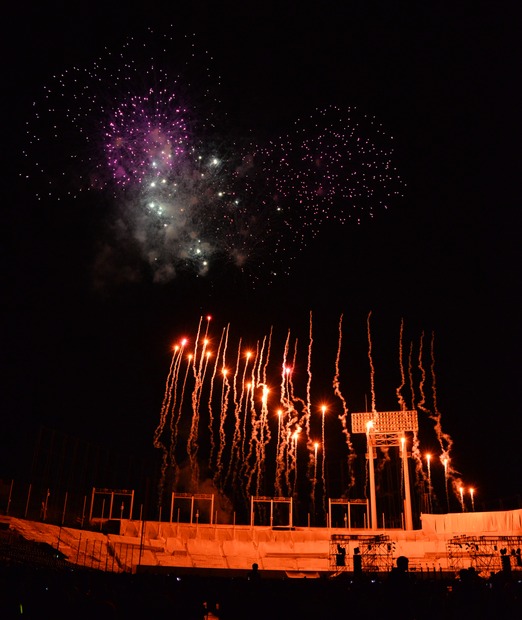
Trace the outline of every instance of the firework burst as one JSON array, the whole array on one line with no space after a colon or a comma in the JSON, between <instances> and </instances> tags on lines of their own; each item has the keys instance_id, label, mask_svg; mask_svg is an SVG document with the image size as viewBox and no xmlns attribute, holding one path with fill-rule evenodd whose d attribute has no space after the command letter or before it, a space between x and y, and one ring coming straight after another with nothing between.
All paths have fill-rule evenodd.
<instances>
[{"instance_id":1,"label":"firework burst","mask_svg":"<svg viewBox=\"0 0 522 620\"><path fill-rule=\"evenodd\" d=\"M144 41L128 40L118 53L108 51L88 67L74 67L53 78L44 90L43 98L34 104L35 115L28 125L27 178L36 184L38 199L52 203L97 193L110 198L108 232L98 265L102 265L122 247L136 249L156 281L171 280L181 269L202 275L212 270L213 263L233 265L253 281L270 281L278 274L288 274L301 249L318 234L324 222L347 223L389 207L404 188L393 164L391 142L376 121L349 109L332 107L315 112L309 119L296 121L293 130L264 144L234 136L219 98L220 85L209 53L198 51L193 37L178 37L150 30Z\"/></svg>"},{"instance_id":2,"label":"firework burst","mask_svg":"<svg viewBox=\"0 0 522 620\"><path fill-rule=\"evenodd\" d=\"M389 208L403 194L405 186L396 169L393 158L393 138L387 135L375 118L360 113L357 109L331 106L315 111L309 118L296 120L292 132L272 141L265 151L266 165L266 175L270 179L274 198L283 210L291 209L300 225L298 240L304 245L312 238L318 235L322 225L328 221L344 225L349 221L360 223L365 218L373 218L379 211Z\"/></svg>"}]
</instances>

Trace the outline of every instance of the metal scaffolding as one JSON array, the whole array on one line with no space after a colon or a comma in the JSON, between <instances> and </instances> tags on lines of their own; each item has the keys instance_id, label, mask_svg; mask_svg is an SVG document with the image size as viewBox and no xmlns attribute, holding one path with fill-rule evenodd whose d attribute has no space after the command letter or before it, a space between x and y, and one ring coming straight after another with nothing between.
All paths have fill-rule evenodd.
<instances>
[{"instance_id":1,"label":"metal scaffolding","mask_svg":"<svg viewBox=\"0 0 522 620\"><path fill-rule=\"evenodd\" d=\"M386 535L355 535L333 534L330 539L329 559L330 569L333 573L350 572L358 573L358 570L371 573L375 572L390 571L393 566L393 554L395 550L395 543Z\"/></svg>"},{"instance_id":2,"label":"metal scaffolding","mask_svg":"<svg viewBox=\"0 0 522 620\"><path fill-rule=\"evenodd\" d=\"M521 549L522 545L522 536L468 536L464 535L452 538L447 544L448 562L449 568L457 573L462 569L473 567L478 574L488 575L492 573L513 568L522 569Z\"/></svg>"}]
</instances>

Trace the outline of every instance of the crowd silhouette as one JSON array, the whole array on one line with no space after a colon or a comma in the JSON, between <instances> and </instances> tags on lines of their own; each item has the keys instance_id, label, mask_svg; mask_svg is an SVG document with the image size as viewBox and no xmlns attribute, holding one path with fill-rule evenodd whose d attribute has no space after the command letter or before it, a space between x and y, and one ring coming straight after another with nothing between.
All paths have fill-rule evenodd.
<instances>
[{"instance_id":1,"label":"crowd silhouette","mask_svg":"<svg viewBox=\"0 0 522 620\"><path fill-rule=\"evenodd\" d=\"M471 617L475 620L519 618L522 613L522 575L517 571L503 571L484 577L477 574L472 568L462 569L457 576L436 574L421 575L408 571L408 558L400 557L391 572L370 574L344 572L334 578L278 578L264 576L257 565L243 575L227 576L214 576L191 574L156 574L150 573L120 574L61 566L56 568L3 563L0 567L0 618L7 620L11 618L95 619L99 620L135 617L176 618L188 620L293 619L353 618L371 620L393 615L410 620Z\"/></svg>"}]
</instances>

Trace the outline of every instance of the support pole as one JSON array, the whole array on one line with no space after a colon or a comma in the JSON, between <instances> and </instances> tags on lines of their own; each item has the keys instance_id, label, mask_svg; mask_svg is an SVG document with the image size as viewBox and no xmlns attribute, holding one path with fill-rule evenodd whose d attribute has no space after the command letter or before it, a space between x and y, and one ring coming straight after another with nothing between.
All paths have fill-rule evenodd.
<instances>
[{"instance_id":1,"label":"support pole","mask_svg":"<svg viewBox=\"0 0 522 620\"><path fill-rule=\"evenodd\" d=\"M10 514L9 513L10 506L11 502L13 488L14 480L13 478L11 481L10 487L8 500L7 504L6 515Z\"/></svg>"},{"instance_id":2,"label":"support pole","mask_svg":"<svg viewBox=\"0 0 522 620\"><path fill-rule=\"evenodd\" d=\"M93 507L94 501L95 491L96 491L95 487L93 487L91 497L91 501L89 515L89 524L92 520Z\"/></svg>"},{"instance_id":3,"label":"support pole","mask_svg":"<svg viewBox=\"0 0 522 620\"><path fill-rule=\"evenodd\" d=\"M409 474L408 460L407 455L406 436L401 437L402 459L403 466L404 486L405 497L404 501L405 517L405 530L413 530L412 508L411 503L411 498Z\"/></svg>"},{"instance_id":4,"label":"support pole","mask_svg":"<svg viewBox=\"0 0 522 620\"><path fill-rule=\"evenodd\" d=\"M377 517L376 494L375 480L374 461L374 454L370 429L372 427L368 427L367 432L367 441L368 455L369 471L370 493L370 529L377 529Z\"/></svg>"},{"instance_id":5,"label":"support pole","mask_svg":"<svg viewBox=\"0 0 522 620\"><path fill-rule=\"evenodd\" d=\"M28 512L29 506L30 497L31 495L32 483L29 483L28 492L25 510L24 518L27 519Z\"/></svg>"}]
</instances>

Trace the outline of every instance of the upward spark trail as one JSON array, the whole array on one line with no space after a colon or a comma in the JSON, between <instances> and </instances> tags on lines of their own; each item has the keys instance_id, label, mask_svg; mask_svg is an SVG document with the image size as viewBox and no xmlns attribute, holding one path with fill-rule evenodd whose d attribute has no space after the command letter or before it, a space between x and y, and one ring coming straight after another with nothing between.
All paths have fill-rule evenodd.
<instances>
[{"instance_id":1,"label":"upward spark trail","mask_svg":"<svg viewBox=\"0 0 522 620\"><path fill-rule=\"evenodd\" d=\"M203 342L203 346L199 362L199 368L197 365L197 357L202 316L198 328L192 361L192 367L194 379L194 386L192 394L192 413L190 433L187 444L187 453L190 461L191 481L191 488L193 492L197 492L199 483L199 464L197 458L198 448L199 402L203 383L202 372L202 368L207 344L206 333ZM208 329L208 321L207 323L207 331Z\"/></svg>"},{"instance_id":2,"label":"upward spark trail","mask_svg":"<svg viewBox=\"0 0 522 620\"><path fill-rule=\"evenodd\" d=\"M399 339L399 365L400 369L401 383L397 388L396 392L400 408L403 412L407 410L407 405L402 393L406 383L406 378L404 366L403 340L404 328L404 319L401 319ZM424 478L424 473L422 465L422 459L419 447L419 437L417 431L413 431L412 454L415 461L415 467L417 482L419 488ZM415 405L412 401L412 407Z\"/></svg>"},{"instance_id":3,"label":"upward spark trail","mask_svg":"<svg viewBox=\"0 0 522 620\"><path fill-rule=\"evenodd\" d=\"M375 385L375 369L373 364L372 351L372 343L370 325L370 320L372 312L370 311L367 317L367 327L368 349L368 356L370 368L370 375L371 397L371 409L372 413L376 414L377 412L376 408Z\"/></svg>"},{"instance_id":4,"label":"upward spark trail","mask_svg":"<svg viewBox=\"0 0 522 620\"><path fill-rule=\"evenodd\" d=\"M462 486L462 481L457 471L451 466L451 452L453 441L449 434L443 431L441 420L441 414L438 408L435 366L434 343L435 337L432 331L430 358L431 358L430 368L431 372L433 400L433 412L430 412L430 417L435 423L435 430L441 449L441 457L447 464L447 475L451 480L453 489L456 496Z\"/></svg>"},{"instance_id":5,"label":"upward spark trail","mask_svg":"<svg viewBox=\"0 0 522 620\"><path fill-rule=\"evenodd\" d=\"M312 312L310 312L309 319L309 342L308 349L307 372L306 399L306 404L304 412L304 422L308 454L308 478L314 480L313 475L314 466L316 458L314 444L311 435L311 412L312 408L311 399L312 372L311 368L312 356L312 346L313 342L312 329ZM312 483L310 491L312 502L315 502L315 483Z\"/></svg>"},{"instance_id":6,"label":"upward spark trail","mask_svg":"<svg viewBox=\"0 0 522 620\"><path fill-rule=\"evenodd\" d=\"M340 390L340 382L339 378L340 374L340 360L342 341L342 324L343 316L342 313L339 320L338 331L339 336L338 341L337 354L335 362L335 373L333 382L334 392L337 397L341 400L342 406L342 414L337 415L341 423L342 427L342 431L345 436L346 443L348 450L348 454L347 461L350 480L350 490L355 484L355 475L353 468L354 453L350 432L348 428L348 416L349 410L345 399Z\"/></svg>"},{"instance_id":7,"label":"upward spark trail","mask_svg":"<svg viewBox=\"0 0 522 620\"><path fill-rule=\"evenodd\" d=\"M161 505L165 483L166 470L168 465L168 460L169 450L172 450L172 446L167 447L161 437L164 431L171 403L176 387L176 373L175 371L177 362L181 354L179 347L174 347L174 350L166 383L166 387L160 414L160 420L154 434L153 443L154 447L160 449L162 453L161 471L158 491L160 507Z\"/></svg>"},{"instance_id":8,"label":"upward spark trail","mask_svg":"<svg viewBox=\"0 0 522 620\"><path fill-rule=\"evenodd\" d=\"M210 444L209 465L212 469L214 455L216 447L215 445L214 422L213 398L215 379L217 373L219 360L225 334L225 329L223 329L216 354L214 367L211 379L208 401L209 419L208 427L210 436Z\"/></svg>"}]
</instances>

